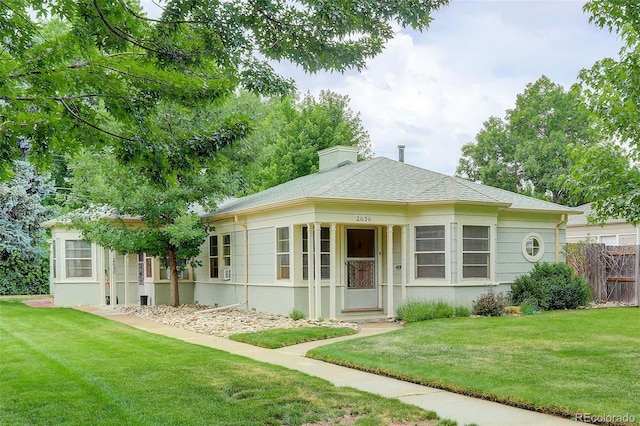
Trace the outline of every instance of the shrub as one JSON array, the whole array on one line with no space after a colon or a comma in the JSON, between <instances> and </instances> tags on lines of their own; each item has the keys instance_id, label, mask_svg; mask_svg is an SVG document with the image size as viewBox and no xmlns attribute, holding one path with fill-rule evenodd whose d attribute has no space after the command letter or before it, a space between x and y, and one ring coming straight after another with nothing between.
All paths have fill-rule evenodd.
<instances>
[{"instance_id":1,"label":"shrub","mask_svg":"<svg viewBox=\"0 0 640 426\"><path fill-rule=\"evenodd\" d=\"M26 258L19 253L14 252L5 259L0 259L0 291L0 295L19 295L42 294L49 294L50 290L49 283L49 258L48 253L44 256L33 259Z\"/></svg>"},{"instance_id":2,"label":"shrub","mask_svg":"<svg viewBox=\"0 0 640 426\"><path fill-rule=\"evenodd\" d=\"M289 315L293 320L300 320L305 318L305 314L301 311L298 309L296 309L294 308Z\"/></svg>"},{"instance_id":3,"label":"shrub","mask_svg":"<svg viewBox=\"0 0 640 426\"><path fill-rule=\"evenodd\" d=\"M510 299L513 304L521 304L526 302L542 310L573 309L586 305L591 299L590 287L585 279L576 275L569 265L561 263L551 264L547 263L535 264L532 273L517 278L512 285Z\"/></svg>"},{"instance_id":4,"label":"shrub","mask_svg":"<svg viewBox=\"0 0 640 426\"><path fill-rule=\"evenodd\" d=\"M443 301L408 301L397 308L396 315L397 319L408 323L440 318L445 318L469 316L469 310L464 307L455 307Z\"/></svg>"},{"instance_id":5,"label":"shrub","mask_svg":"<svg viewBox=\"0 0 640 426\"><path fill-rule=\"evenodd\" d=\"M488 292L481 295L475 300L473 302L473 308L472 310L475 315L488 316L500 316L505 314L505 308L509 303L502 293L496 293L491 287Z\"/></svg>"}]
</instances>

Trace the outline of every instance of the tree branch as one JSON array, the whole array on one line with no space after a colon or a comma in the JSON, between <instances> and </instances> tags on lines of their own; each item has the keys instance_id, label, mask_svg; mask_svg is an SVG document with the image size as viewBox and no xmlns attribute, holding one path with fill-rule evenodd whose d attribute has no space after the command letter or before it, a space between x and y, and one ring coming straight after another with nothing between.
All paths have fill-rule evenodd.
<instances>
[{"instance_id":1,"label":"tree branch","mask_svg":"<svg viewBox=\"0 0 640 426\"><path fill-rule=\"evenodd\" d=\"M79 115L66 103L64 98L53 98L61 103L68 112L75 118L79 121L88 126L96 130L106 134L113 137L123 140L131 142L136 142L134 139L113 133L94 124L86 120Z\"/></svg>"}]
</instances>

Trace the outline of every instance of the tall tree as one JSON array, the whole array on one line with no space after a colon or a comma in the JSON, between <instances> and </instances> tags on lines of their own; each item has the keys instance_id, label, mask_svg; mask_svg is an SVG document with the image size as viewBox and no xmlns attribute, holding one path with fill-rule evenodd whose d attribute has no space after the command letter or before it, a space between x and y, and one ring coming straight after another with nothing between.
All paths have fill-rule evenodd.
<instances>
[{"instance_id":1,"label":"tall tree","mask_svg":"<svg viewBox=\"0 0 640 426\"><path fill-rule=\"evenodd\" d=\"M291 97L280 103L276 117L280 118L281 125L277 133L275 143L265 150L257 162L259 166L257 173L249 178L249 192L256 192L317 171L319 162L317 151L337 145L357 146L361 157L371 157L370 138L362 124L359 113L355 114L348 106L349 98L330 91L321 91L318 100L308 94L298 103Z\"/></svg>"},{"instance_id":2,"label":"tall tree","mask_svg":"<svg viewBox=\"0 0 640 426\"><path fill-rule=\"evenodd\" d=\"M589 108L602 122L607 139L596 147L578 148L573 153L576 164L571 173L570 185L574 190L585 189L593 200L593 219L599 223L611 218L623 218L634 224L640 223L640 5L635 1L620 1L592 0L585 3L584 10L590 14L590 22L617 34L623 42L618 59L604 58L580 73L579 79L583 89L584 98Z\"/></svg>"},{"instance_id":3,"label":"tall tree","mask_svg":"<svg viewBox=\"0 0 640 426\"><path fill-rule=\"evenodd\" d=\"M158 20L147 18L136 0L11 0L0 3L0 76L0 115L2 126L0 145L0 171L6 172L10 160L18 156L16 141L27 136L34 140L33 158L45 161L58 151L74 151L89 146L112 146L119 161L147 161L150 168L158 168L157 152L149 158L158 137L148 125L147 118L156 115L158 104L167 100L188 105L194 100L216 99L234 89L237 84L259 93L291 93L294 82L277 74L271 66L271 61L290 61L306 71L362 69L368 60L381 52L386 42L394 36L393 24L422 30L428 27L433 12L449 0L399 0L380 2L331 2L320 0L289 2L278 0L240 0L231 2L214 0L168 0L158 2L164 11ZM44 25L32 18L35 12L42 19L56 18Z\"/></svg>"},{"instance_id":4,"label":"tall tree","mask_svg":"<svg viewBox=\"0 0 640 426\"><path fill-rule=\"evenodd\" d=\"M462 176L490 185L563 204L576 205L585 201L581 193L571 193L563 186L563 178L571 168L570 146L591 146L599 140L599 135L576 89L567 90L543 76L535 82L527 85L525 91L517 96L515 108L507 111L504 121L494 117L490 118L476 137L476 142L464 146L457 173Z\"/></svg>"},{"instance_id":5,"label":"tall tree","mask_svg":"<svg viewBox=\"0 0 640 426\"><path fill-rule=\"evenodd\" d=\"M431 13L449 0L370 2L327 2L323 0L297 2L241 0L232 2L213 0L161 0L163 11L159 20L147 18L136 0L8 0L0 3L0 15L8 19L0 24L0 173L7 171L7 161L18 155L17 142L26 139L32 140L31 160L49 164L53 155L83 153L108 170L95 169L93 189L76 180L78 201L105 209L115 217L111 222L85 223L85 237L126 254L133 251L159 252L155 248L164 246L172 275L172 304L177 305L177 257L189 255L193 241L203 242L204 228L187 209L196 203L207 204L213 196L232 191L223 180L203 182L204 176L224 179L218 168L219 150L244 136L249 126L243 114L216 114L214 107L240 86L260 94L291 94L294 82L275 73L270 61L288 60L308 71L362 69L368 59L381 52L386 41L393 37L394 24L426 30L431 20ZM144 220L147 231L136 236L135 244L126 237L129 230L121 219L127 215L138 215ZM35 12L45 23L31 18Z\"/></svg>"}]
</instances>

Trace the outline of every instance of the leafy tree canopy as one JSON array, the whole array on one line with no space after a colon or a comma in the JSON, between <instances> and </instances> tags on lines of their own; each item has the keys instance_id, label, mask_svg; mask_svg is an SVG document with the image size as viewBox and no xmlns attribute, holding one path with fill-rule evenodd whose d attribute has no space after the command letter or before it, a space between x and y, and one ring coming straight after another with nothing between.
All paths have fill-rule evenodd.
<instances>
[{"instance_id":1,"label":"leafy tree canopy","mask_svg":"<svg viewBox=\"0 0 640 426\"><path fill-rule=\"evenodd\" d=\"M463 146L457 174L485 184L567 205L577 205L584 202L584 195L578 192L570 193L563 185L563 176L568 173L572 163L569 153L571 146L591 146L599 140L599 135L577 89L565 91L563 87L543 76L535 82L527 85L525 91L517 96L515 108L507 111L505 119L490 117L476 137L476 141Z\"/></svg>"},{"instance_id":2,"label":"leafy tree canopy","mask_svg":"<svg viewBox=\"0 0 640 426\"><path fill-rule=\"evenodd\" d=\"M595 147L577 147L573 152L575 165L571 171L569 187L576 191L584 189L593 200L592 219L601 223L610 218L623 218L634 224L640 223L640 3L633 1L590 0L585 4L584 10L590 14L590 22L619 35L623 43L618 59L606 58L598 61L589 69L583 70L579 76L585 101L589 109L601 122L608 138Z\"/></svg>"},{"instance_id":3,"label":"leafy tree canopy","mask_svg":"<svg viewBox=\"0 0 640 426\"><path fill-rule=\"evenodd\" d=\"M253 0L224 1L212 0L170 0L158 2L164 11L159 19L150 19L142 12L139 2L132 0L8 0L0 3L0 118L0 172L6 173L11 160L18 157L17 140L30 139L33 145L32 159L47 163L56 152L78 152L80 148L112 146L116 160L144 162L159 181L172 162L155 144L166 135L148 118L156 116L159 103L168 102L194 109L204 101L212 101L227 95L239 85L261 94L282 94L291 92L294 82L276 74L269 61L289 61L302 67L305 71L363 69L367 60L381 52L386 41L393 37L393 24L420 30L428 28L433 12L449 0L403 0L360 2ZM203 146L191 146L196 155ZM195 143L189 138L179 144Z\"/></svg>"}]
</instances>

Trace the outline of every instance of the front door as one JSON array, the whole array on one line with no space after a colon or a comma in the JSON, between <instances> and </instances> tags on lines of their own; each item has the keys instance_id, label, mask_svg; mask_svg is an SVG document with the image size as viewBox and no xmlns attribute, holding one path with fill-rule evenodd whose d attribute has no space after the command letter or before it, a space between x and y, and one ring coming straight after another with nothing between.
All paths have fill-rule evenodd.
<instances>
[{"instance_id":1,"label":"front door","mask_svg":"<svg viewBox=\"0 0 640 426\"><path fill-rule=\"evenodd\" d=\"M345 297L345 309L373 309L378 308L378 291L376 271L376 258L375 229L347 229L347 273Z\"/></svg>"}]
</instances>

